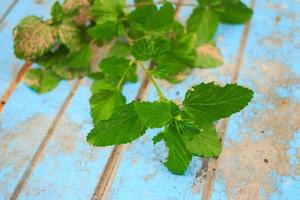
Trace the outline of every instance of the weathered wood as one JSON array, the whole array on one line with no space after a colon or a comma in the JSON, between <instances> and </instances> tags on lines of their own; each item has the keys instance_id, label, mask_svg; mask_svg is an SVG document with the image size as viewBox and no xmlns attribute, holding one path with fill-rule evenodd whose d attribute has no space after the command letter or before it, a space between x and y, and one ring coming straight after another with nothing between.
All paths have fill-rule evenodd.
<instances>
[{"instance_id":1,"label":"weathered wood","mask_svg":"<svg viewBox=\"0 0 300 200\"><path fill-rule=\"evenodd\" d=\"M11 195L35 152L47 131L51 126L52 121L58 111L70 89L69 83L63 81L56 90L44 95L38 95L21 83L16 89L17 90L6 103L6 107L0 117L0 150L1 154L0 159L0 199L8 199ZM41 16L45 16L46 10L49 8L52 1L45 1L40 4L33 1L28 2L22 1L16 4L8 13L1 25L0 35L1 45L0 54L1 52L0 63L0 97L10 83L16 76L23 62L16 59L13 52L13 46L12 29L19 21L23 17L34 14Z\"/></svg>"},{"instance_id":2,"label":"weathered wood","mask_svg":"<svg viewBox=\"0 0 300 200\"><path fill-rule=\"evenodd\" d=\"M172 86L162 82L166 95L174 100L182 99L187 88L202 81L216 81L222 84L237 80L238 83L254 89L256 94L255 99L242 113L234 115L229 121L227 130L226 120L218 125L219 132L226 132L223 152L215 165L205 165L203 171L199 170L204 162L199 159L194 159L186 174L182 176L174 176L164 168L161 162L167 153L162 143L154 147L151 140L158 130L148 131L146 135L125 148L121 158L111 174L108 185L104 192L105 199L201 199L203 182L207 176L206 168L216 171L216 179L211 179L211 199L296 199L300 188L299 170L300 162L299 152L300 146L300 110L299 31L299 21L300 5L291 0L283 2L278 0L272 1L258 1L248 40L243 60L239 59L243 26L221 26L218 31L217 42L225 58L225 66L215 69L196 70L182 83ZM0 199L8 199L21 179L22 185L19 191L19 199L91 199L113 148L95 148L88 145L85 140L85 136L92 126L88 104L90 81L84 80L71 98L67 98L72 85L64 81L53 91L44 95L37 95L23 84L19 85L0 116ZM38 4L21 1L9 13L1 25L0 34L1 45L0 70L0 97L22 65L22 61L17 61L13 55L11 30L21 18L30 14L44 15L49 13L51 1ZM129 101L133 100L139 85L125 85L124 93ZM157 98L154 88L150 87L148 100L153 100ZM191 8L186 6L181 14L183 20L192 9ZM71 106L63 106L66 98Z\"/></svg>"},{"instance_id":3,"label":"weathered wood","mask_svg":"<svg viewBox=\"0 0 300 200\"><path fill-rule=\"evenodd\" d=\"M299 22L300 4L293 1L266 1L257 1L251 28L249 33L248 44L245 50L243 65L237 82L255 90L255 100L242 112L230 118L222 154L218 160L216 178L212 193L211 199L299 199L300 184L299 173L300 158L298 153L300 148L299 137L300 120L299 116L300 110L300 85L299 56L300 26Z\"/></svg>"}]
</instances>

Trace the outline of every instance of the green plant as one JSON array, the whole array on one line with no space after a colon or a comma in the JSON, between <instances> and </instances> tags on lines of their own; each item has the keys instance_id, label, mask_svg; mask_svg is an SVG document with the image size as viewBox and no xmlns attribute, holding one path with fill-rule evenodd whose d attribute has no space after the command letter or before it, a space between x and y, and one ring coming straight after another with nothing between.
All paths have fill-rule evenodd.
<instances>
[{"instance_id":1,"label":"green plant","mask_svg":"<svg viewBox=\"0 0 300 200\"><path fill-rule=\"evenodd\" d=\"M188 166L193 156L208 157L217 157L221 151L221 143L214 126L215 122L243 109L253 97L253 92L249 89L233 84L227 84L224 88L213 83L202 83L191 88L187 91L184 101L180 104L175 103L165 97L155 79L164 79L172 83L180 81L194 68L216 67L224 62L213 41L213 37L219 24L241 24L249 20L252 14L252 10L238 0L198 0L198 4L183 4L183 6L191 6L195 7L185 26L174 18L175 10L173 4L167 1L154 3L150 0L136 0L134 5L126 5L124 0L105 1L101 0L66 0L62 5L58 2L54 3L51 11L52 19L44 20L34 16L25 17L14 29L14 44L16 56L29 62L38 63L38 67L29 71L25 81L28 86L39 93L45 93L55 88L61 80L66 80L88 76L94 81L91 87L92 95L90 102L91 114L95 128L87 135L87 141L94 146L105 146L128 143L143 135L148 128L163 128L161 132L153 138L154 145L163 139L169 149L167 161L163 164L172 172L176 174L183 174ZM123 84L137 82L137 68L141 68L154 86L158 95L158 100L154 102L143 102L137 100L127 104L122 92ZM110 46L104 58L99 62L99 68L95 70L90 67L93 52L92 47L103 47Z\"/></svg>"}]
</instances>

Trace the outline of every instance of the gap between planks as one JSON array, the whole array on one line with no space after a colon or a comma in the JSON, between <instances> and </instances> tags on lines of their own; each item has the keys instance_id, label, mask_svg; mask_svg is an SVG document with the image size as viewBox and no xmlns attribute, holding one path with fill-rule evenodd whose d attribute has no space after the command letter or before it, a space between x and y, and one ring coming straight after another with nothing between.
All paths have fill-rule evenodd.
<instances>
[{"instance_id":1,"label":"gap between planks","mask_svg":"<svg viewBox=\"0 0 300 200\"><path fill-rule=\"evenodd\" d=\"M211 199L212 191L213 193L213 188L216 177L216 173L218 166L218 159L216 158L213 158L209 159L204 159L203 164L200 170L207 170L207 175L202 194L202 200L207 200ZM239 49L238 51L236 63L232 76L231 81L232 83L236 83L243 63L243 59L244 53L247 43L249 33L252 19L245 25L245 26L243 31ZM228 119L226 119L219 122L220 123L221 130L223 130L220 135L221 135L222 147L224 144L225 138L227 130L228 124ZM256 0L251 0L251 2L250 7L254 10L255 8Z\"/></svg>"},{"instance_id":2,"label":"gap between planks","mask_svg":"<svg viewBox=\"0 0 300 200\"><path fill-rule=\"evenodd\" d=\"M12 10L14 7L19 1L20 0L14 0L8 7L6 11L4 13L0 19L0 24L2 24L7 16Z\"/></svg>"},{"instance_id":3,"label":"gap between planks","mask_svg":"<svg viewBox=\"0 0 300 200\"><path fill-rule=\"evenodd\" d=\"M65 100L61 108L54 119L52 124L46 135L42 141L34 155L30 161L30 162L23 174L16 187L10 198L10 200L16 200L18 197L26 181L31 174L37 163L43 154L46 147L54 133L59 124L59 123L67 108L76 92L80 85L82 81L82 79L78 79L75 83L66 99Z\"/></svg>"}]
</instances>

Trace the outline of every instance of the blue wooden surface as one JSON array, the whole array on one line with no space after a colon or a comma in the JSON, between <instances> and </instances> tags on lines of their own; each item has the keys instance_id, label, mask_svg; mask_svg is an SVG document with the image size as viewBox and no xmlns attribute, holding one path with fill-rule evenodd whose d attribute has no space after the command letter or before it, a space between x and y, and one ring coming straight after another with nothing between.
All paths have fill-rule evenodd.
<instances>
[{"instance_id":1,"label":"blue wooden surface","mask_svg":"<svg viewBox=\"0 0 300 200\"><path fill-rule=\"evenodd\" d=\"M297 199L300 193L300 120L300 73L299 69L300 27L299 19L300 5L296 0L283 1L258 0L248 39L238 83L249 87L255 90L255 100L241 113L230 118L226 135L225 145L217 166L217 176L213 183L212 199ZM85 79L77 91L38 163L21 191L19 199L91 199L112 148L92 148L85 141L85 136L92 126L88 108L89 88L90 81ZM41 141L47 132L71 88L73 83L62 82L57 89L45 95L37 95L21 83L8 102L0 116L0 199L8 199L14 189ZM150 199L201 199L203 182L194 177L201 166L201 159L194 159L185 176L176 176L167 171L161 163L166 151L162 143L154 147L150 139L158 130L150 130L146 135L127 147L124 151L111 185L106 192L106 199ZM162 82L167 96L175 100L182 99L185 92L189 87L202 81L215 81L222 84L230 82L235 73L236 61L244 26L220 26L216 40L225 58L225 65L217 69L195 70L187 80L180 84L171 87ZM22 62L15 59L13 55L11 30L21 18L30 14L47 17L52 0L37 4L33 1L19 1L7 16L0 28L0 85L0 97L20 67ZM130 101L136 94L139 84L125 86L124 93ZM156 96L155 90L151 87L148 96L148 100L154 100ZM190 12L190 8L186 8L181 11L182 20ZM0 9L0 15L5 12L5 6Z\"/></svg>"},{"instance_id":2,"label":"blue wooden surface","mask_svg":"<svg viewBox=\"0 0 300 200\"><path fill-rule=\"evenodd\" d=\"M299 174L300 154L300 120L300 49L300 3L292 0L286 1L273 0L269 1L258 0L252 22L244 57L244 62L239 76L238 83L254 89L255 93L254 101L242 112L231 117L227 131L225 145L217 166L217 177L214 187L212 199L253 199L280 199L296 200L300 198L300 178Z\"/></svg>"},{"instance_id":3,"label":"blue wooden surface","mask_svg":"<svg viewBox=\"0 0 300 200\"><path fill-rule=\"evenodd\" d=\"M43 138L49 129L56 114L60 108L70 89L70 84L66 82L62 82L54 91L44 95L38 95L21 83L8 101L3 111L0 115L0 147L1 151L0 162L0 199L6 199L10 196L20 179L31 158L36 151ZM22 18L28 15L34 14L47 17L49 8L52 3L51 0L38 4L33 1L21 1L17 3L1 24L2 28L0 34L1 45L0 54L0 95L2 95L8 85L15 76L20 67L22 66L23 62L16 59L13 54L12 29L19 21Z\"/></svg>"}]
</instances>

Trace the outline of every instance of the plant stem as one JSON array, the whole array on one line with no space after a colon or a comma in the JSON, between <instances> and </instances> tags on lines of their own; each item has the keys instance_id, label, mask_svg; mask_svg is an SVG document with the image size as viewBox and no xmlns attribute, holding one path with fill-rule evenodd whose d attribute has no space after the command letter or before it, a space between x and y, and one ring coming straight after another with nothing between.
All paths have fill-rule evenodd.
<instances>
[{"instance_id":1,"label":"plant stem","mask_svg":"<svg viewBox=\"0 0 300 200\"><path fill-rule=\"evenodd\" d=\"M128 73L131 66L131 63L130 63L126 70L119 81L117 85L117 90L120 90L123 82L124 82L125 79Z\"/></svg>"},{"instance_id":2,"label":"plant stem","mask_svg":"<svg viewBox=\"0 0 300 200\"><path fill-rule=\"evenodd\" d=\"M138 63L144 71L150 80L151 82L154 86L156 90L160 100L165 100L167 99L164 95L157 83L149 70L145 67L143 62L138 62Z\"/></svg>"}]
</instances>

